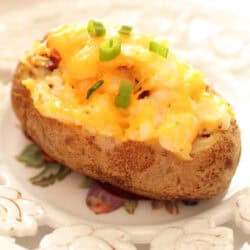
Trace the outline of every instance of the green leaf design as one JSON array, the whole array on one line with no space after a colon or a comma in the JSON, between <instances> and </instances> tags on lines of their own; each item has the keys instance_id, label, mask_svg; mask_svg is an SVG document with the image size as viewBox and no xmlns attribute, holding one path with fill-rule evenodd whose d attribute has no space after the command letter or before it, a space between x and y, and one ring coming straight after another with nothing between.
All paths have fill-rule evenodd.
<instances>
[{"instance_id":1,"label":"green leaf design","mask_svg":"<svg viewBox=\"0 0 250 250\"><path fill-rule=\"evenodd\" d=\"M30 179L31 183L38 186L45 187L49 186L53 184L58 180L59 181L63 180L68 175L71 173L71 170L68 168L60 164L55 162L56 163L46 163L43 165L44 169L38 174Z\"/></svg>"},{"instance_id":2,"label":"green leaf design","mask_svg":"<svg viewBox=\"0 0 250 250\"><path fill-rule=\"evenodd\" d=\"M41 149L36 145L34 144L29 144L21 153L21 154L16 157L17 160L25 164L26 166L31 167L38 168L42 167L43 163L43 158Z\"/></svg>"},{"instance_id":3,"label":"green leaf design","mask_svg":"<svg viewBox=\"0 0 250 250\"><path fill-rule=\"evenodd\" d=\"M91 187L96 183L95 180L87 176L85 176L83 182L80 187L85 189L86 188L90 188Z\"/></svg>"},{"instance_id":4,"label":"green leaf design","mask_svg":"<svg viewBox=\"0 0 250 250\"><path fill-rule=\"evenodd\" d=\"M66 178L72 171L71 169L62 165L61 166L60 170L57 176L57 180L61 181L62 180Z\"/></svg>"},{"instance_id":5,"label":"green leaf design","mask_svg":"<svg viewBox=\"0 0 250 250\"><path fill-rule=\"evenodd\" d=\"M31 183L35 185L43 186L47 186L55 183L56 180L59 173L60 173L61 165L58 163L48 163L44 165L44 169L38 174L30 179Z\"/></svg>"},{"instance_id":6,"label":"green leaf design","mask_svg":"<svg viewBox=\"0 0 250 250\"><path fill-rule=\"evenodd\" d=\"M132 214L134 214L135 211L138 206L138 200L127 200L124 205L124 209L125 209L127 213Z\"/></svg>"},{"instance_id":7,"label":"green leaf design","mask_svg":"<svg viewBox=\"0 0 250 250\"><path fill-rule=\"evenodd\" d=\"M38 182L32 182L32 184L38 186L43 187L47 187L54 184L56 180L55 178L49 178L47 179L41 180Z\"/></svg>"},{"instance_id":8,"label":"green leaf design","mask_svg":"<svg viewBox=\"0 0 250 250\"><path fill-rule=\"evenodd\" d=\"M43 163L43 158L41 149L36 145L34 144L30 144L22 151L20 155L16 157L17 160L25 164L26 166L31 167L38 168L42 167Z\"/></svg>"},{"instance_id":9,"label":"green leaf design","mask_svg":"<svg viewBox=\"0 0 250 250\"><path fill-rule=\"evenodd\" d=\"M20 155L16 157L18 161L19 161L25 164L26 166L36 168L42 168L42 169L38 174L31 178L30 179L31 183L38 186L45 187L49 186L53 184L57 181L61 181L72 172L71 171L70 169L56 162L46 162L42 150L35 144L30 144L22 151Z\"/></svg>"}]
</instances>

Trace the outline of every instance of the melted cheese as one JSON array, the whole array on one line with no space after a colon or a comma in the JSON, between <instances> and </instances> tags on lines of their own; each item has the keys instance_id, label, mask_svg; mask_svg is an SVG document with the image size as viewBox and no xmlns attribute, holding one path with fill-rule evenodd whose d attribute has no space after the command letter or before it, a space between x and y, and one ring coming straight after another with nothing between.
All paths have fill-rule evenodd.
<instances>
[{"instance_id":1,"label":"melted cheese","mask_svg":"<svg viewBox=\"0 0 250 250\"><path fill-rule=\"evenodd\" d=\"M44 50L56 49L62 58L58 69L42 76L38 74L36 77L24 79L23 84L30 90L35 106L43 115L56 118L62 122L83 125L92 132L116 137L122 140L134 140L139 141L158 140L161 146L184 159L190 159L190 154L194 140L205 131L211 133L221 129L228 129L233 113L225 100L213 93L207 91L207 83L202 73L194 69L185 62L175 57L171 52L166 59L148 50L148 46L153 37L146 35L133 33L129 36L119 35L116 29L110 27L104 37L91 37L84 26L76 25L65 25L49 33L46 42L36 43L32 51L27 54L27 60ZM99 46L102 41L115 35L122 38L122 48L119 56L108 62L99 62ZM129 108L125 110L116 107L114 100L117 94L121 80L125 80L133 85L134 90ZM86 94L88 89L101 78L105 82L87 101ZM150 95L142 99L138 98L139 94L146 90ZM52 84L53 88L48 87Z\"/></svg>"}]
</instances>

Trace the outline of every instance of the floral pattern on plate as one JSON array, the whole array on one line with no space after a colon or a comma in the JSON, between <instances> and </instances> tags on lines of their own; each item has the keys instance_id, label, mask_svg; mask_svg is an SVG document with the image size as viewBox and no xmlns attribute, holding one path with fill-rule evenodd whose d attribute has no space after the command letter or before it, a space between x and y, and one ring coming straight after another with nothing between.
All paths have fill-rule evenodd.
<instances>
[{"instance_id":1,"label":"floral pattern on plate","mask_svg":"<svg viewBox=\"0 0 250 250\"><path fill-rule=\"evenodd\" d=\"M84 21L95 16L101 18L105 16L116 22L122 23L127 20L131 24L135 24L141 29L148 32L160 33L168 36L171 43L181 55L185 57L192 63L201 69L208 75L210 82L221 83L221 91L230 87L227 93L229 99L233 98L242 129L243 148L241 165L249 165L249 154L243 151L249 148L249 122L245 118L248 111L248 105L250 91L248 83L249 79L250 51L248 19L234 15L228 15L222 8L218 10L211 8L204 2L202 7L189 1L168 1L164 0L144 2L139 0L133 2L120 0L116 1L111 0L107 1L71 1L40 1L35 9L28 6L23 10L11 11L5 15L1 16L0 31L2 35L0 43L1 52L0 67L1 83L10 80L10 74L17 60L17 56L22 48L27 47L30 40L39 37L45 31L59 23L73 21ZM204 218L214 221L217 226L229 221L236 223L240 229L249 234L249 193L242 189L249 184L249 180L244 182L245 169L241 169L243 173L235 176L232 184L236 183L233 187L237 192L230 193L227 198L211 209L200 209L200 205L190 209L198 208ZM170 223L161 217L161 222L157 221L149 222L145 215L142 220L136 216L136 221L148 221L143 224L127 227L115 221L118 226L132 235L134 241L142 243L149 243L153 237L156 241L162 228L159 224L167 228ZM7 101L9 85L0 86L0 108L1 116L5 107L2 103ZM0 244L5 240L5 250L24 249L16 245L13 240L0 236ZM69 180L71 175L59 182L57 178L53 185L49 185L48 191L55 187L62 185ZM51 215L52 217L61 218L61 222L69 219L68 215L57 212ZM2 169L7 176L10 165L0 160L1 164L7 164ZM154 208L161 208L160 211L164 209L164 204L154 201ZM21 188L22 181L14 183L12 178L10 182L13 186ZM168 249L165 243L156 250ZM190 207L182 208L181 213L185 213ZM245 242L243 249L249 249L249 245ZM191 221L196 217L192 215L186 220ZM182 227L185 222L179 221L178 227ZM42 193L40 187L34 186L32 187ZM125 9L129 8L129 21ZM31 169L29 174L40 170ZM140 210L140 201L136 211ZM114 211L111 216L117 218ZM51 243L51 249L57 249ZM87 190L78 189L80 193ZM237 204L238 196L242 195ZM93 220L88 220L88 223L93 223ZM105 219L107 214L100 217ZM234 93L238 96L234 100ZM135 220L136 214L131 217ZM236 83L237 93L234 88ZM26 184L26 189L31 187ZM187 202L190 206L194 203ZM88 211L83 211L89 216ZM193 245L193 240L188 246ZM112 7L116 11L110 11ZM45 201L44 206L48 208ZM8 39L15 36L15 39ZM152 215L157 214L156 210ZM50 8L54 4L55 8ZM26 231L21 234L26 235ZM175 225L176 220L171 226Z\"/></svg>"},{"instance_id":2,"label":"floral pattern on plate","mask_svg":"<svg viewBox=\"0 0 250 250\"><path fill-rule=\"evenodd\" d=\"M100 214L109 213L123 207L128 214L134 214L138 205L140 200L146 200L143 197L123 191L108 184L104 184L96 181L84 175L83 179L82 188L87 188L88 192L86 198L86 205L96 214ZM26 146L20 154L16 158L19 162L23 163L26 167L38 169L40 172L28 180L34 185L42 187L48 187L54 184L58 181L63 181L72 171L67 167L55 161L40 149L41 148L33 143ZM179 214L179 201L168 201L152 200L146 199L147 201L151 203L152 210L165 209L170 214ZM183 204L187 206L193 206L198 204L198 201L183 201Z\"/></svg>"}]
</instances>

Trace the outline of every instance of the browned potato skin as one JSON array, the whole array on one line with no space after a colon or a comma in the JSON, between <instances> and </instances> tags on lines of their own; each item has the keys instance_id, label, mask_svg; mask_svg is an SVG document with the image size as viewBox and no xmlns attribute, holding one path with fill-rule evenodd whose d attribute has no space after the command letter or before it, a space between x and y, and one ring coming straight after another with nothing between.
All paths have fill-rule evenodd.
<instances>
[{"instance_id":1,"label":"browned potato skin","mask_svg":"<svg viewBox=\"0 0 250 250\"><path fill-rule=\"evenodd\" d=\"M12 102L14 110L20 121L24 130L32 140L42 147L45 152L54 159L79 172L101 181L106 182L123 189L149 198L170 200L175 199L190 199L194 200L207 199L224 192L228 187L236 169L239 159L241 146L239 129L235 121L232 122L230 128L226 131L215 133L207 138L197 138L193 146L192 155L193 159L190 161L184 161L178 158L170 152L161 147L156 141L150 142L142 142L132 141L122 142L114 138L104 136L97 134L91 134L82 126L77 126L73 124L65 124L55 119L45 117L38 112L34 106L28 90L21 83L21 79L27 70L25 66L20 64L17 68L13 81L12 96Z\"/></svg>"}]
</instances>

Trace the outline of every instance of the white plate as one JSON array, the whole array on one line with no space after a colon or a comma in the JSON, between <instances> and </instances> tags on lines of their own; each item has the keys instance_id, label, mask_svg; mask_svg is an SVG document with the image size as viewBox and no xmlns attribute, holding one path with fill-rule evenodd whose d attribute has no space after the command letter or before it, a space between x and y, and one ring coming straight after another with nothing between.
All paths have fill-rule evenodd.
<instances>
[{"instance_id":1,"label":"white plate","mask_svg":"<svg viewBox=\"0 0 250 250\"><path fill-rule=\"evenodd\" d=\"M31 6L19 11L10 12L0 19L0 31L5 35L1 37L0 46L0 75L4 82L8 76L8 72L12 70L22 49L29 47L33 39L42 37L45 32L56 25L66 22L80 21L85 22L90 18L103 18L123 24L132 24L144 31L164 35L170 42L177 53L190 61L197 67L204 71L212 85L228 99L235 109L242 134L242 155L238 169L227 193L223 196L207 202L201 202L198 206L188 207L180 204L180 214L172 215L163 210L152 211L149 201L141 201L134 215L127 214L123 208L109 214L96 215L85 205L85 198L87 191L79 187L83 177L75 173L70 175L64 180L46 188L32 186L28 180L32 176L38 171L26 167L16 161L16 157L28 142L17 125L18 123L11 109L9 98L5 96L2 101L0 119L0 149L2 182L18 188L28 197L41 202L46 211L46 218L43 223L53 226L81 223L95 225L115 226L129 233L135 243L148 243L164 228L175 223L183 224L183 219L191 219L196 215L212 218L214 223L218 225L232 219L232 205L235 200L229 198L234 195L248 186L248 173L250 130L250 122L247 116L249 105L250 88L247 83L250 76L250 46L250 35L245 23L249 23L250 19L207 7L188 4L170 1L159 1L145 4L140 0L131 2L121 1L76 1L72 4L65 0L52 2L46 1L35 4L36 8ZM9 87L1 87L0 95L9 91ZM226 213L220 213L225 209Z\"/></svg>"}]
</instances>

